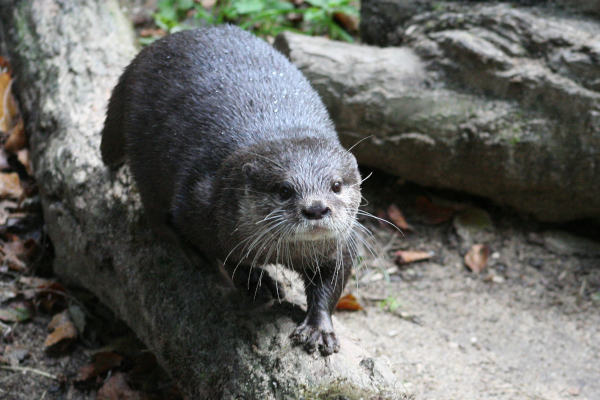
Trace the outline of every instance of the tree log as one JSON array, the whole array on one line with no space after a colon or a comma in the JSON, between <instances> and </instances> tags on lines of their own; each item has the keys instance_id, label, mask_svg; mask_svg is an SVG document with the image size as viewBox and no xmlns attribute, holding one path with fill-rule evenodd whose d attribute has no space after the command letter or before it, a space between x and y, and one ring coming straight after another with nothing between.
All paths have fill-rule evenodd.
<instances>
[{"instance_id":1,"label":"tree log","mask_svg":"<svg viewBox=\"0 0 600 400\"><path fill-rule=\"evenodd\" d=\"M305 74L322 97L345 144L350 145L368 137L353 150L360 163L381 169L422 185L453 189L486 197L546 221L564 221L582 218L600 218L600 56L600 22L591 20L580 21L547 16L531 10L516 9L507 5L471 5L431 12L418 13L398 29L406 46L382 48L336 42L289 33L278 36L276 44ZM418 8L419 1L410 4Z\"/></svg>"},{"instance_id":2,"label":"tree log","mask_svg":"<svg viewBox=\"0 0 600 400\"><path fill-rule=\"evenodd\" d=\"M133 329L190 398L246 398L251 399L315 398L335 394L368 398L379 395L389 398L401 397L395 386L395 380L384 360L371 358L355 344L343 327L337 326L342 348L339 353L327 358L310 356L292 346L288 338L299 316L299 307L287 302L259 307L247 307L248 301L222 284L223 280L211 265L194 266L184 260L177 249L158 242L148 229L132 179L126 167L113 174L102 164L99 151L100 135L109 94L123 68L135 54L134 41L130 25L113 0L0 0L0 23L16 78L15 86L26 118L33 164L41 195L46 226L55 248L55 272L62 277L93 292Z\"/></svg>"},{"instance_id":3,"label":"tree log","mask_svg":"<svg viewBox=\"0 0 600 400\"><path fill-rule=\"evenodd\" d=\"M403 43L403 29L409 26L413 17L428 12L436 13L451 10L469 10L477 7L479 3L499 3L494 0L462 0L450 1L428 0L362 0L361 5L360 32L362 40L366 43L381 46L396 46ZM575 16L591 16L600 17L600 0L504 0L503 3L512 3L511 8L515 5L528 7L535 6L542 11L550 12L549 15L555 15L556 11L569 13Z\"/></svg>"}]
</instances>

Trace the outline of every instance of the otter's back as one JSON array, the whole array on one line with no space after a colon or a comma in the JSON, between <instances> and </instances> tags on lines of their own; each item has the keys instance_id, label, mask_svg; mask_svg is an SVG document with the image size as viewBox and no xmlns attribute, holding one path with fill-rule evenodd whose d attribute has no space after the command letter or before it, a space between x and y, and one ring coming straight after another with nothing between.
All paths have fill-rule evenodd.
<instances>
[{"instance_id":1,"label":"otter's back","mask_svg":"<svg viewBox=\"0 0 600 400\"><path fill-rule=\"evenodd\" d=\"M210 180L226 157L239 148L259 142L297 136L317 136L337 141L337 137L326 110L319 97L299 71L282 55L265 42L236 27L225 25L218 27L185 31L168 36L143 49L125 71L112 95L103 134L102 152L105 160L115 163L122 156L122 152L112 147L125 145L125 154L128 159L143 197L153 197L153 206L169 210L175 183L186 169L195 168L199 179Z\"/></svg>"}]
</instances>

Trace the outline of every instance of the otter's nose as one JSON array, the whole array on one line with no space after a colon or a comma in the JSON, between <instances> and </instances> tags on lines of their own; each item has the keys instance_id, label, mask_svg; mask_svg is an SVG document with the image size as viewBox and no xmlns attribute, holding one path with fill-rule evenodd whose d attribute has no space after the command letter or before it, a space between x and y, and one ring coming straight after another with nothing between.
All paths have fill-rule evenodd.
<instances>
[{"instance_id":1,"label":"otter's nose","mask_svg":"<svg viewBox=\"0 0 600 400\"><path fill-rule=\"evenodd\" d=\"M308 207L304 207L302 210L302 214L308 219L321 219L327 215L331 212L330 208L325 206L321 202L317 202Z\"/></svg>"}]
</instances>

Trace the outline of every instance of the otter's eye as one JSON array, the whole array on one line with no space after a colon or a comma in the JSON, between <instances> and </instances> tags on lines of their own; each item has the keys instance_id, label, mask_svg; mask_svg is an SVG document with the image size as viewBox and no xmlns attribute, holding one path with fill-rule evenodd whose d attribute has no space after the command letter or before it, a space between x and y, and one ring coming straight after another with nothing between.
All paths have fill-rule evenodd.
<instances>
[{"instance_id":1,"label":"otter's eye","mask_svg":"<svg viewBox=\"0 0 600 400\"><path fill-rule=\"evenodd\" d=\"M293 193L293 190L290 184L286 182L282 184L279 190L279 195L282 200L287 200L292 197Z\"/></svg>"},{"instance_id":2,"label":"otter's eye","mask_svg":"<svg viewBox=\"0 0 600 400\"><path fill-rule=\"evenodd\" d=\"M342 187L342 182L340 181L336 181L332 184L331 189L334 193L338 193L341 191Z\"/></svg>"}]
</instances>

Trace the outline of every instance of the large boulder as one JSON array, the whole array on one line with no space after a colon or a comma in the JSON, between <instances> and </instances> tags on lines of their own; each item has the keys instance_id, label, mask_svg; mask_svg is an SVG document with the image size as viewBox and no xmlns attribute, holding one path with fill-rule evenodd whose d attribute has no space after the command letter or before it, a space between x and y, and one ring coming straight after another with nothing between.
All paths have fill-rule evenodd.
<instances>
[{"instance_id":1,"label":"large boulder","mask_svg":"<svg viewBox=\"0 0 600 400\"><path fill-rule=\"evenodd\" d=\"M420 184L463 191L486 197L546 221L559 221L600 217L600 41L600 22L579 17L556 16L546 9L525 9L506 4L455 3L427 11L425 2L380 1L379 17L384 18L391 14L383 5L409 3L410 12L398 7L404 21L380 41L396 35L404 46L383 48L335 42L285 33L275 42L302 70L322 96L345 143L351 145L366 137L353 151L361 163L393 173Z\"/></svg>"},{"instance_id":2,"label":"large boulder","mask_svg":"<svg viewBox=\"0 0 600 400\"><path fill-rule=\"evenodd\" d=\"M148 346L190 399L236 398L261 399L308 398L346 396L395 398L402 397L384 360L372 358L357 346L341 326L337 326L342 346L341 352L327 358L309 356L301 349L292 347L288 336L296 324L292 319L302 315L299 306L286 302L274 306L248 307L246 300L223 284L216 268L206 265L193 266L185 261L177 249L157 242L146 225L137 192L126 167L113 174L102 164L99 151L100 135L109 94L123 68L136 52L130 25L114 1L94 0L65 1L61 0L0 0L0 29L10 53L16 79L15 86L26 116L34 169L41 195L46 226L55 248L55 272L66 280L89 289L122 318Z\"/></svg>"}]
</instances>

